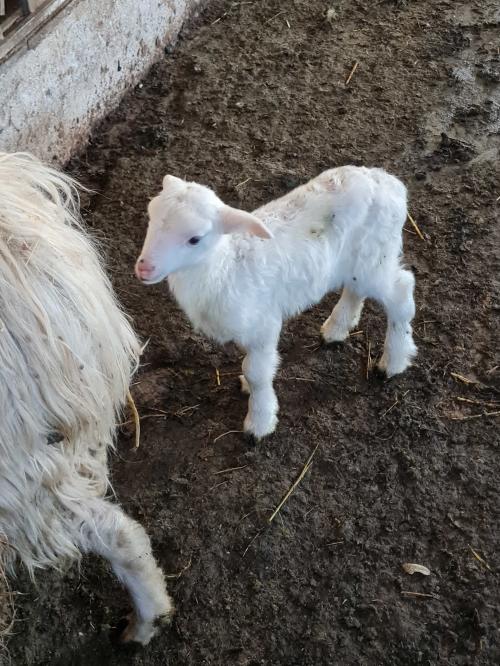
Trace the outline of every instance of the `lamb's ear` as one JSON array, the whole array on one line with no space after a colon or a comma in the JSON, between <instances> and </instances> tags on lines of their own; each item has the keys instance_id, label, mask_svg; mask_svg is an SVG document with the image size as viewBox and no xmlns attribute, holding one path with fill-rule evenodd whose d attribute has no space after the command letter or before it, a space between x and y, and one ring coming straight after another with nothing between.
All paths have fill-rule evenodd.
<instances>
[{"instance_id":1,"label":"lamb's ear","mask_svg":"<svg viewBox=\"0 0 500 666\"><path fill-rule=\"evenodd\" d=\"M220 222L223 233L227 234L236 232L246 232L264 239L269 239L273 237L271 231L256 217L250 213L225 205L220 211Z\"/></svg>"},{"instance_id":2,"label":"lamb's ear","mask_svg":"<svg viewBox=\"0 0 500 666\"><path fill-rule=\"evenodd\" d=\"M164 190L165 189L169 188L168 187L184 185L184 181L181 179L175 176L171 175L166 175L163 179L162 185Z\"/></svg>"}]
</instances>

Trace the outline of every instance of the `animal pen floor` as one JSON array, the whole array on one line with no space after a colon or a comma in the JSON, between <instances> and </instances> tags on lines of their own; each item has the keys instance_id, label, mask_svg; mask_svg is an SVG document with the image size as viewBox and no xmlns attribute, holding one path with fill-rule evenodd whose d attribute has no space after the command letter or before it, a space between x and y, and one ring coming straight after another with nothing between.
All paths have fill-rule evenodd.
<instances>
[{"instance_id":1,"label":"animal pen floor","mask_svg":"<svg viewBox=\"0 0 500 666\"><path fill-rule=\"evenodd\" d=\"M121 504L148 529L178 608L173 625L144 649L114 647L108 634L129 601L101 560L84 560L81 572L39 574L36 588L23 577L16 583L17 620L9 647L13 665L197 665L500 664L499 615L500 504L498 500L500 380L498 351L499 201L500 14L496 1L422 0L276 0L237 2L217 0L184 31L179 42L95 132L89 147L69 166L95 193L84 197L85 216L105 247L115 286L143 339L149 341L133 392L142 420L141 448L134 452L132 427L125 425L112 461L113 484ZM330 167L348 163L384 166L404 179L410 189L410 209L425 239L408 223L404 236L406 260L416 275L416 365L401 377L383 382L366 364L381 354L385 321L378 307L368 303L357 334L341 347L320 346L318 332L336 299L332 296L287 325L281 340L282 365L276 384L282 412L276 434L254 447L240 435L246 400L238 393L239 352L232 346L220 348L195 334L168 294L166 283L145 289L131 274L145 231L147 203L167 171L212 185L227 202L250 210ZM317 445L311 468L272 524L267 520ZM432 575L406 574L401 566L410 561L428 566Z\"/></svg>"}]
</instances>

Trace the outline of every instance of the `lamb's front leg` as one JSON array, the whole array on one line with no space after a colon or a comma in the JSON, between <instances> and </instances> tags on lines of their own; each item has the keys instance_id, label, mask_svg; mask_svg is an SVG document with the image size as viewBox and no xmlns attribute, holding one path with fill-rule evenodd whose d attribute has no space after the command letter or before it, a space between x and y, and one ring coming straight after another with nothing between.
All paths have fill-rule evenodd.
<instances>
[{"instance_id":1,"label":"lamb's front leg","mask_svg":"<svg viewBox=\"0 0 500 666\"><path fill-rule=\"evenodd\" d=\"M276 344L270 345L264 344L247 348L247 353L243 361L242 368L244 374L241 377L242 390L249 395L248 412L244 422L244 432L253 435L257 438L261 438L274 432L277 424L278 402L273 386L273 380L278 366L279 360Z\"/></svg>"}]
</instances>

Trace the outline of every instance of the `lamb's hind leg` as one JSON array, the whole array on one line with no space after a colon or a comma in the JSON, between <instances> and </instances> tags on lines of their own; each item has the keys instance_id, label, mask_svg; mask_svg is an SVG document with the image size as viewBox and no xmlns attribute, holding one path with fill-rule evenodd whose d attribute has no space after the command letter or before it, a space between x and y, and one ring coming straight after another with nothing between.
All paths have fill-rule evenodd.
<instances>
[{"instance_id":1,"label":"lamb's hind leg","mask_svg":"<svg viewBox=\"0 0 500 666\"><path fill-rule=\"evenodd\" d=\"M381 370L385 371L388 377L401 373L410 365L417 352L413 339L411 323L415 313L415 305L413 295L415 281L412 272L398 268L393 284L389 287L388 292L381 300L386 310L388 321L383 355L378 366Z\"/></svg>"},{"instance_id":2,"label":"lamb's hind leg","mask_svg":"<svg viewBox=\"0 0 500 666\"><path fill-rule=\"evenodd\" d=\"M343 290L340 298L333 310L331 314L322 326L321 331L323 338L327 343L344 341L348 337L350 330L357 326L360 318L363 306L364 300L346 287Z\"/></svg>"},{"instance_id":3,"label":"lamb's hind leg","mask_svg":"<svg viewBox=\"0 0 500 666\"><path fill-rule=\"evenodd\" d=\"M129 617L129 622L122 636L123 641L136 641L143 644L147 644L156 631L157 625L169 621L174 611L173 603L166 590L165 579L152 554L150 540L143 527L124 513L121 508L105 500L91 499L88 507L89 519L84 522L80 530L81 540L80 546L84 552L93 552L105 558L111 563L113 571L129 592L135 609Z\"/></svg>"}]
</instances>

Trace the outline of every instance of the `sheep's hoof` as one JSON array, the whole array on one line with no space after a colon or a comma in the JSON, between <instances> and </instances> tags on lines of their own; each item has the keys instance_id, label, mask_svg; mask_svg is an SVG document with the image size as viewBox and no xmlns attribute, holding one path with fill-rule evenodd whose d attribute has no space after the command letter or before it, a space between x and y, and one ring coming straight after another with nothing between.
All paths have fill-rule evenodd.
<instances>
[{"instance_id":1,"label":"sheep's hoof","mask_svg":"<svg viewBox=\"0 0 500 666\"><path fill-rule=\"evenodd\" d=\"M375 379L379 381L383 381L387 380L387 377L385 369L380 366L380 364L378 364L374 366L372 371L372 375Z\"/></svg>"},{"instance_id":2,"label":"sheep's hoof","mask_svg":"<svg viewBox=\"0 0 500 666\"><path fill-rule=\"evenodd\" d=\"M116 629L117 641L121 644L130 644L137 643L143 645L147 645L153 636L156 634L159 627L170 623L173 613L169 613L165 615L156 617L153 621L142 620L138 620L134 612L132 612L120 621Z\"/></svg>"},{"instance_id":3,"label":"sheep's hoof","mask_svg":"<svg viewBox=\"0 0 500 666\"><path fill-rule=\"evenodd\" d=\"M132 646L135 644L126 638L127 637L131 620L130 616L134 614L129 614L129 615L122 617L115 626L111 629L110 634L110 639L113 644L117 645L123 645Z\"/></svg>"},{"instance_id":4,"label":"sheep's hoof","mask_svg":"<svg viewBox=\"0 0 500 666\"><path fill-rule=\"evenodd\" d=\"M253 433L249 432L244 432L243 435L244 440L249 446L253 447L257 446L259 440L256 437Z\"/></svg>"}]
</instances>

